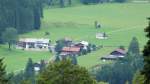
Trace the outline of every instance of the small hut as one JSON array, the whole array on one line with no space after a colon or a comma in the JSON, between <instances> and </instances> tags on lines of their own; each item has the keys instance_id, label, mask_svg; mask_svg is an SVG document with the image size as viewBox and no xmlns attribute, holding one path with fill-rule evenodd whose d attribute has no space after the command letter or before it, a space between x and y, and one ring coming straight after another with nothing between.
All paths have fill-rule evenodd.
<instances>
[{"instance_id":1,"label":"small hut","mask_svg":"<svg viewBox=\"0 0 150 84\"><path fill-rule=\"evenodd\" d=\"M107 36L105 32L103 33L97 33L96 36L97 39L107 39L108 38L108 34Z\"/></svg>"}]
</instances>

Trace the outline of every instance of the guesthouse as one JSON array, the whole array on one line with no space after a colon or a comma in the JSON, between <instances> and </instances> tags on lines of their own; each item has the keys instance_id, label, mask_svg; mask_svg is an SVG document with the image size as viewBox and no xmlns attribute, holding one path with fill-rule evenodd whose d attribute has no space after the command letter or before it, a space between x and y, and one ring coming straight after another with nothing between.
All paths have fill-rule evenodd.
<instances>
[{"instance_id":1,"label":"guesthouse","mask_svg":"<svg viewBox=\"0 0 150 84\"><path fill-rule=\"evenodd\" d=\"M48 50L50 45L49 41L50 43L50 40L49 39L39 38L41 39L35 38L23 38L19 39L19 41L17 43L16 47L17 49L30 50Z\"/></svg>"}]
</instances>

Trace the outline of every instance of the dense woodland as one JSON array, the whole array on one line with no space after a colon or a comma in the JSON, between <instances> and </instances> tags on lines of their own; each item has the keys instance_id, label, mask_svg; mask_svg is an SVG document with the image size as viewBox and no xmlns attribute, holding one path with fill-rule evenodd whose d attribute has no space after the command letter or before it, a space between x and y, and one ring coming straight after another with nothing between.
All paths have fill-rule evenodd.
<instances>
[{"instance_id":1,"label":"dense woodland","mask_svg":"<svg viewBox=\"0 0 150 84\"><path fill-rule=\"evenodd\" d=\"M40 0L13 0L9 1L5 0L0 0L0 42L2 42L2 31L3 33L6 29L7 28L11 27L15 28L18 32L19 33L24 33L30 31L34 29L40 29L41 22L40 18L44 17L43 16L43 10L42 1Z\"/></svg>"}]
</instances>

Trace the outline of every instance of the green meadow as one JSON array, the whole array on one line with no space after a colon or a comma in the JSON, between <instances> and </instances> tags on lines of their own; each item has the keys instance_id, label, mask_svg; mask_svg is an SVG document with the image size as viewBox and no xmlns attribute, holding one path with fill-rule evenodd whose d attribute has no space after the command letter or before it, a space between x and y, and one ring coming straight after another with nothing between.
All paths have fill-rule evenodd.
<instances>
[{"instance_id":1,"label":"green meadow","mask_svg":"<svg viewBox=\"0 0 150 84\"><path fill-rule=\"evenodd\" d=\"M150 14L150 4L143 3L134 4L136 3L116 4L114 3L112 4L89 5L85 6L81 5L73 7L61 8L45 8L44 13L44 17L42 20L42 25L41 30L35 30L31 32L20 35L20 38L48 38L52 40L52 43L55 43L56 40L67 37L68 38L70 38L75 41L83 41L81 40L87 41L93 44L100 45L109 46L113 46L111 47L105 47L99 50L93 52L84 56L82 56L78 57L78 61L79 65L89 68L97 64L101 64L105 63L100 60L100 57L109 54L112 50L121 45L128 47L129 43L134 36L138 37L137 38L142 49L147 40L145 36L144 29L147 25L147 21L146 19ZM38 61L42 59L44 59L49 60L52 55L51 53L47 52L43 52L27 51L19 50L13 49L15 50L9 51L7 50L7 46L2 46L1 44L0 49L0 57L5 57L5 62L8 67L7 70L11 72L11 71L15 71L20 70L24 68L27 60L27 59L32 57L33 61ZM98 33L99 32L104 32L108 35L108 39L104 40L102 40L96 39L96 33ZM101 29L95 29L94 26L94 21L98 21L101 25ZM50 35L49 36L45 36L45 32L49 31Z\"/></svg>"}]
</instances>

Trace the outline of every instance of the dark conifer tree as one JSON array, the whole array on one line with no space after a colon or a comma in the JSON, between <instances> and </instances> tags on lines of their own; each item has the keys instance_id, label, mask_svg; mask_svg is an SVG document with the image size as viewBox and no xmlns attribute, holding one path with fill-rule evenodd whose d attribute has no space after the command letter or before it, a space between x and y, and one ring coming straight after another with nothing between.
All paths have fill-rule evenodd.
<instances>
[{"instance_id":1,"label":"dark conifer tree","mask_svg":"<svg viewBox=\"0 0 150 84\"><path fill-rule=\"evenodd\" d=\"M40 29L41 24L40 17L40 13L38 9L39 8L34 8L34 28L38 30Z\"/></svg>"},{"instance_id":2,"label":"dark conifer tree","mask_svg":"<svg viewBox=\"0 0 150 84\"><path fill-rule=\"evenodd\" d=\"M96 81L91 77L90 76L87 70L84 68L77 65L73 65L70 61L66 60L62 60L64 61L56 62L58 63L49 64L43 72L39 74L38 78L37 79L37 84L96 84Z\"/></svg>"},{"instance_id":3,"label":"dark conifer tree","mask_svg":"<svg viewBox=\"0 0 150 84\"><path fill-rule=\"evenodd\" d=\"M141 55L140 54L139 45L138 41L136 37L133 37L133 38L129 46L128 51L128 52L136 55L137 56Z\"/></svg>"},{"instance_id":4,"label":"dark conifer tree","mask_svg":"<svg viewBox=\"0 0 150 84\"><path fill-rule=\"evenodd\" d=\"M77 57L76 56L72 56L71 62L73 63L71 64L77 65L78 64L77 61Z\"/></svg>"},{"instance_id":5,"label":"dark conifer tree","mask_svg":"<svg viewBox=\"0 0 150 84\"><path fill-rule=\"evenodd\" d=\"M0 61L0 84L8 84L8 78L7 80L5 68L6 67L3 63L3 58L1 58Z\"/></svg>"},{"instance_id":6,"label":"dark conifer tree","mask_svg":"<svg viewBox=\"0 0 150 84\"><path fill-rule=\"evenodd\" d=\"M25 80L28 80L32 82L33 84L35 82L35 78L34 80L35 75L34 66L33 62L31 58L29 58L29 59L26 66L24 74L25 78Z\"/></svg>"},{"instance_id":7,"label":"dark conifer tree","mask_svg":"<svg viewBox=\"0 0 150 84\"><path fill-rule=\"evenodd\" d=\"M55 62L59 62L60 60L59 54L58 56L57 54L55 61Z\"/></svg>"},{"instance_id":8,"label":"dark conifer tree","mask_svg":"<svg viewBox=\"0 0 150 84\"><path fill-rule=\"evenodd\" d=\"M65 7L65 4L64 0L60 0L60 6L61 8Z\"/></svg>"},{"instance_id":9,"label":"dark conifer tree","mask_svg":"<svg viewBox=\"0 0 150 84\"><path fill-rule=\"evenodd\" d=\"M3 42L2 37L2 32L5 31L6 28L11 27L16 28L19 34L20 33L24 33L30 31L34 29L40 29L41 23L40 18L43 17L43 0L0 0L0 43L2 43Z\"/></svg>"},{"instance_id":10,"label":"dark conifer tree","mask_svg":"<svg viewBox=\"0 0 150 84\"><path fill-rule=\"evenodd\" d=\"M68 0L68 5L71 6L72 4L72 0Z\"/></svg>"},{"instance_id":11,"label":"dark conifer tree","mask_svg":"<svg viewBox=\"0 0 150 84\"><path fill-rule=\"evenodd\" d=\"M40 65L40 72L41 72L46 68L46 64L44 60L41 60Z\"/></svg>"},{"instance_id":12,"label":"dark conifer tree","mask_svg":"<svg viewBox=\"0 0 150 84\"><path fill-rule=\"evenodd\" d=\"M150 18L148 18L149 22L149 24L147 28L146 27L145 32L147 32L147 36L149 39L146 46L145 47L143 51L144 61L144 67L142 71L142 73L145 77L145 83L143 84L150 84Z\"/></svg>"}]
</instances>

